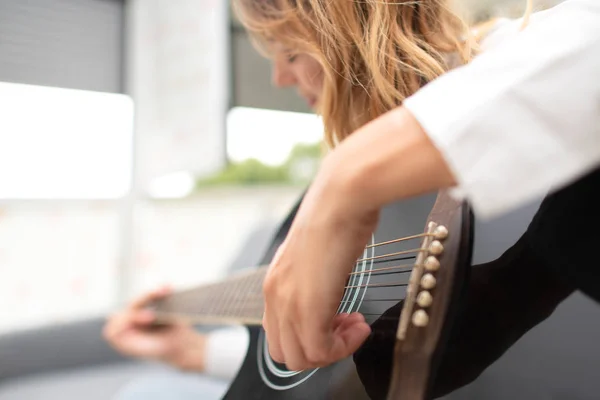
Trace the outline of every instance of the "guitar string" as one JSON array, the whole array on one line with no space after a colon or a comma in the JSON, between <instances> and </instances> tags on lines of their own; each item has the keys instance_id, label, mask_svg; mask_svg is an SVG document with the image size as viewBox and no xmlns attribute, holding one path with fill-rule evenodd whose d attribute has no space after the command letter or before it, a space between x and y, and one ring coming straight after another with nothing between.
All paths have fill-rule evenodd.
<instances>
[{"instance_id":1,"label":"guitar string","mask_svg":"<svg viewBox=\"0 0 600 400\"><path fill-rule=\"evenodd\" d=\"M378 264L395 261L404 261L414 259L416 259L416 256L409 256L407 257L401 257L391 258L387 260L376 260L371 263L375 264Z\"/></svg>"},{"instance_id":2,"label":"guitar string","mask_svg":"<svg viewBox=\"0 0 600 400\"><path fill-rule=\"evenodd\" d=\"M397 283L378 283L359 285L353 285L345 286L345 288L367 288L388 287L399 287L408 286L408 283L401 283L395 282Z\"/></svg>"},{"instance_id":3,"label":"guitar string","mask_svg":"<svg viewBox=\"0 0 600 400\"><path fill-rule=\"evenodd\" d=\"M410 272L415 266L419 266L416 264L404 264L406 265L402 265L387 267L383 267L374 269L369 271L369 273L379 272L386 271L391 271L399 269L401 270L407 268L407 270L404 270L396 273L403 273ZM356 271L349 274L350 275L359 275L365 273L364 271ZM412 257L410 258L414 258L416 257Z\"/></svg>"},{"instance_id":4,"label":"guitar string","mask_svg":"<svg viewBox=\"0 0 600 400\"><path fill-rule=\"evenodd\" d=\"M365 273L369 273L376 276L381 274L385 271L388 271L384 274L390 274L389 271L398 270L398 272L391 272L394 273L398 273L398 274L411 272L414 267L418 266L418 264L406 264L402 265L376 268L369 271L361 272L361 271L349 273L349 276L361 274ZM205 289L219 289L221 285L225 286L225 283L218 283L213 286L209 287L205 287ZM396 259L392 260L380 260L374 263L378 263L396 261ZM399 260L416 259L415 255L410 257L404 257ZM226 283L232 283L236 281L231 280L230 281L226 281ZM390 253L390 255L395 255L398 253ZM202 297L207 297L210 293ZM383 255L379 257L387 256Z\"/></svg>"},{"instance_id":5,"label":"guitar string","mask_svg":"<svg viewBox=\"0 0 600 400\"><path fill-rule=\"evenodd\" d=\"M399 257L391 261L388 257L411 254L412 253L419 253L428 249L423 248L417 248L397 252L389 253L372 257L367 257L357 260L356 264L366 261L372 261L373 264L378 264L384 262L389 262L397 260L402 260L415 259L417 256ZM430 236L437 236L432 233L423 233L416 235L408 236L387 241L375 243L365 247L367 248L373 248L415 239ZM401 269L406 268L406 270L394 273L407 273L412 271L416 264L413 265L402 265L398 266L377 268L369 271L372 275L387 274L391 274L394 269ZM394 287L406 287L409 283L389 283L385 284L379 283L356 285L347 285L343 289L350 289ZM241 303L242 307L236 306L238 312L242 311L252 304L248 304L248 298L233 298L228 301L228 305L235 306L230 303ZM382 299L370 300L366 299L362 302L380 301L387 301ZM226 281L222 283L214 285L211 289L218 289L218 286L228 282ZM349 276L356 275L361 273L356 271L349 274ZM392 301L399 301L403 299L393 299Z\"/></svg>"},{"instance_id":6,"label":"guitar string","mask_svg":"<svg viewBox=\"0 0 600 400\"><path fill-rule=\"evenodd\" d=\"M366 246L365 249L368 249L387 245L415 239L425 237L434 237L438 236L434 233L422 233L420 234L412 235L399 238L395 239L376 243ZM407 250L406 253L402 252L396 253L389 253L378 257L382 257L403 254L407 254L411 251L422 251L427 249L414 249L410 250ZM264 265L257 268L259 270L266 270L268 267L268 265ZM357 263L366 260L370 260L370 258L365 259L361 259L357 260Z\"/></svg>"},{"instance_id":7,"label":"guitar string","mask_svg":"<svg viewBox=\"0 0 600 400\"><path fill-rule=\"evenodd\" d=\"M392 253L389 253L377 256L363 258L356 261L359 263L365 261L375 260L384 258L392 256L408 254L421 252L429 250L425 248L419 248L415 249L411 249Z\"/></svg>"},{"instance_id":8,"label":"guitar string","mask_svg":"<svg viewBox=\"0 0 600 400\"><path fill-rule=\"evenodd\" d=\"M253 296L237 297L233 296L227 299L226 304L222 304L212 301L208 302L203 306L197 306L195 313L209 312L210 311L215 312L220 311L224 314L247 313L252 311L261 312L264 308L264 300L262 296L257 294ZM378 283L348 286L349 289L366 289L364 288L377 289L407 287L410 283L400 282L395 282L391 283ZM399 301L403 298L389 298L379 299L367 298L362 301L363 303L393 301ZM350 300L341 300L339 304L350 303ZM203 300L210 300L209 297Z\"/></svg>"},{"instance_id":9,"label":"guitar string","mask_svg":"<svg viewBox=\"0 0 600 400\"><path fill-rule=\"evenodd\" d=\"M264 310L263 306L264 302L262 296L257 294L249 298L237 298L229 299L228 305L235 307L231 314L229 313L222 313L226 316L234 316L236 312L239 313L243 312L260 315ZM396 282L392 283L378 283L359 285L349 285L344 288L379 288L402 287L408 286L408 283L400 282ZM363 300L363 303L372 302L395 301L400 301L403 299L399 298L400 299L367 299ZM341 301L341 303L345 303L349 301Z\"/></svg>"},{"instance_id":10,"label":"guitar string","mask_svg":"<svg viewBox=\"0 0 600 400\"><path fill-rule=\"evenodd\" d=\"M362 271L350 273L349 275L353 275L369 273L373 276L376 276L384 274L388 275L393 274L403 274L411 272L414 267L418 266L418 264L407 264L395 266L378 268L367 271ZM349 285L344 287L345 289L350 288L366 287L391 286L398 286L407 285L402 283L403 284L376 284L354 285ZM250 297L254 297L255 294L250 294L242 299L238 300L244 300ZM260 294L255 296L259 298L263 298ZM208 295L213 293L207 293L207 295L202 297L208 297ZM395 273L394 270L398 270Z\"/></svg>"},{"instance_id":11,"label":"guitar string","mask_svg":"<svg viewBox=\"0 0 600 400\"><path fill-rule=\"evenodd\" d=\"M386 262L407 260L416 258L416 256L402 257L398 257L394 259L384 260L382 259L394 256L409 254L415 252L425 251L428 249L418 248L398 252L385 254L374 257L359 259L354 263L358 264L360 262L373 260L374 265L375 264ZM367 246L367 248L372 248L400 242L427 236L435 236L435 234L429 233L424 233L422 234L414 235L377 243ZM239 278L235 277L221 282L204 286L205 289L207 289L229 283ZM267 271L268 265L259 267L253 272L256 274ZM353 273L348 274L352 275Z\"/></svg>"},{"instance_id":12,"label":"guitar string","mask_svg":"<svg viewBox=\"0 0 600 400\"><path fill-rule=\"evenodd\" d=\"M381 246L400 242L429 236L433 237L437 236L433 233L423 233L421 234L413 235L382 242L376 243L366 246L366 248L372 248Z\"/></svg>"}]
</instances>

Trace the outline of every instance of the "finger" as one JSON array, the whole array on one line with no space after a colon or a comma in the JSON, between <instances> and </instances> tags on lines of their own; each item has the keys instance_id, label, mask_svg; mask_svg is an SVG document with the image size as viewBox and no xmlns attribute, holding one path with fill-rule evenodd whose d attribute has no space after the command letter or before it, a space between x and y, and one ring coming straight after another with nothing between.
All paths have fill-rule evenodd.
<instances>
[{"instance_id":1,"label":"finger","mask_svg":"<svg viewBox=\"0 0 600 400\"><path fill-rule=\"evenodd\" d=\"M306 368L310 368L311 364L307 360L303 350L302 349L300 341L294 325L288 317L280 322L280 340L282 351L284 355L285 364L288 369L292 371L300 371Z\"/></svg>"},{"instance_id":2,"label":"finger","mask_svg":"<svg viewBox=\"0 0 600 400\"><path fill-rule=\"evenodd\" d=\"M333 334L333 344L329 359L329 362L333 362L348 357L358 350L371 333L371 329L362 315L358 313L354 313L343 322Z\"/></svg>"},{"instance_id":3,"label":"finger","mask_svg":"<svg viewBox=\"0 0 600 400\"><path fill-rule=\"evenodd\" d=\"M332 329L335 331L350 315L351 314L345 313L340 313L342 314L337 314L334 318L332 326Z\"/></svg>"},{"instance_id":4,"label":"finger","mask_svg":"<svg viewBox=\"0 0 600 400\"><path fill-rule=\"evenodd\" d=\"M167 296L171 293L171 288L167 286L164 286L160 288L152 291L141 296L137 298L130 304L129 309L139 309L143 308L147 305L153 301L161 299Z\"/></svg>"},{"instance_id":5,"label":"finger","mask_svg":"<svg viewBox=\"0 0 600 400\"><path fill-rule=\"evenodd\" d=\"M348 313L336 315L336 317L333 322L332 329L334 333L340 331L340 332L344 330L349 326L359 321L364 321L364 316L361 314L356 312L348 315Z\"/></svg>"},{"instance_id":6,"label":"finger","mask_svg":"<svg viewBox=\"0 0 600 400\"><path fill-rule=\"evenodd\" d=\"M130 314L130 320L131 324L145 326L152 324L156 320L156 316L152 311L143 309L141 310L136 310Z\"/></svg>"},{"instance_id":7,"label":"finger","mask_svg":"<svg viewBox=\"0 0 600 400\"><path fill-rule=\"evenodd\" d=\"M120 313L116 313L114 314L109 316L106 320L106 322L102 330L102 334L105 339L109 339L113 336L116 329L120 324L119 325L120 319Z\"/></svg>"},{"instance_id":8,"label":"finger","mask_svg":"<svg viewBox=\"0 0 600 400\"><path fill-rule=\"evenodd\" d=\"M330 329L321 329L318 335L314 333L306 335L306 339L302 344L308 362L316 367L323 367L350 356L357 350L367 338L371 332L371 328L366 322L363 315L359 313L353 313L345 316L336 316L332 322Z\"/></svg>"},{"instance_id":9,"label":"finger","mask_svg":"<svg viewBox=\"0 0 600 400\"><path fill-rule=\"evenodd\" d=\"M329 354L333 345L333 328L338 326L350 317L348 314L336 314L337 305L333 305L329 307L309 301L301 310L309 310L310 314L307 311L305 318L298 318L301 346L306 356L308 362L317 366L323 366L327 364L329 360Z\"/></svg>"},{"instance_id":10,"label":"finger","mask_svg":"<svg viewBox=\"0 0 600 400\"><path fill-rule=\"evenodd\" d=\"M166 331L171 331L175 329L180 329L191 328L190 324L188 324L175 318L166 320L157 317L157 316L153 311L146 309L138 310L131 313L131 327L137 330L141 333L163 333Z\"/></svg>"},{"instance_id":11,"label":"finger","mask_svg":"<svg viewBox=\"0 0 600 400\"><path fill-rule=\"evenodd\" d=\"M264 304L265 310L263 316L263 327L265 331L269 353L272 359L280 364L285 361L283 352L281 346L278 318L276 312L280 303L278 296L280 292L280 286L278 278L278 264L283 254L286 244L285 240L278 248L268 269L263 285Z\"/></svg>"},{"instance_id":12,"label":"finger","mask_svg":"<svg viewBox=\"0 0 600 400\"><path fill-rule=\"evenodd\" d=\"M265 312L263 316L263 328L266 334L268 350L271 357L275 361L279 363L284 363L284 354L282 350L279 338L279 332L277 322L277 320L272 312L269 312L269 309L265 303Z\"/></svg>"},{"instance_id":13,"label":"finger","mask_svg":"<svg viewBox=\"0 0 600 400\"><path fill-rule=\"evenodd\" d=\"M106 339L110 340L121 333L127 329L131 326L130 319L130 312L119 312L111 316L106 324L103 329L103 335Z\"/></svg>"}]
</instances>

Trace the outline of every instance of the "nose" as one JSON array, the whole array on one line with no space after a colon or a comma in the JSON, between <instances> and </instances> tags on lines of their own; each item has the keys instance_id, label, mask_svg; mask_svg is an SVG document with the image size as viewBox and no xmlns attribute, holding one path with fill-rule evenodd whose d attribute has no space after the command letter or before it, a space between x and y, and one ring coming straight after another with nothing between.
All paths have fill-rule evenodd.
<instances>
[{"instance_id":1,"label":"nose","mask_svg":"<svg viewBox=\"0 0 600 400\"><path fill-rule=\"evenodd\" d=\"M294 74L291 70L288 65L284 65L283 61L274 61L272 69L272 81L273 85L280 88L294 86L298 83L297 82Z\"/></svg>"}]
</instances>

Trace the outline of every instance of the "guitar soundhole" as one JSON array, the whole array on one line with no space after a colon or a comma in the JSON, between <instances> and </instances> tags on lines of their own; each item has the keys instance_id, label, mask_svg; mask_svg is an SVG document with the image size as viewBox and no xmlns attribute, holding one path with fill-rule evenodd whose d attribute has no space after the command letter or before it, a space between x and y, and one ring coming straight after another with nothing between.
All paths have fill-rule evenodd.
<instances>
[{"instance_id":1,"label":"guitar soundhole","mask_svg":"<svg viewBox=\"0 0 600 400\"><path fill-rule=\"evenodd\" d=\"M258 341L257 354L258 367L261 378L266 385L272 389L280 391L292 389L308 380L318 369L299 371L291 371L286 368L284 364L277 363L271 358L269 354L264 331L261 330Z\"/></svg>"},{"instance_id":2,"label":"guitar soundhole","mask_svg":"<svg viewBox=\"0 0 600 400\"><path fill-rule=\"evenodd\" d=\"M273 390L288 390L296 387L307 381L310 377L316 373L318 369L305 370L301 371L291 371L287 369L285 365L274 361L269 355L267 342L263 331L261 331L257 349L257 357L259 373L264 383ZM363 260L358 262L348 280L345 292L337 312L340 313L349 313L359 311L367 293L373 267L373 259L375 252L375 247L368 247L364 250L362 258ZM371 244L374 244L374 237L372 237Z\"/></svg>"},{"instance_id":3,"label":"guitar soundhole","mask_svg":"<svg viewBox=\"0 0 600 400\"><path fill-rule=\"evenodd\" d=\"M400 313L411 273L421 241L420 236L410 240L400 240L396 241L397 237L380 237L378 244L373 236L370 243L365 249L349 278L337 312L342 313L361 312L372 328L372 334L357 353L351 358L364 388L371 399L384 399L388 389L392 363L392 357ZM319 370L290 371L283 365L272 360L269 354L264 332L261 330L257 350L257 362L260 375L265 385L274 390L283 391L296 388L309 380Z\"/></svg>"}]
</instances>

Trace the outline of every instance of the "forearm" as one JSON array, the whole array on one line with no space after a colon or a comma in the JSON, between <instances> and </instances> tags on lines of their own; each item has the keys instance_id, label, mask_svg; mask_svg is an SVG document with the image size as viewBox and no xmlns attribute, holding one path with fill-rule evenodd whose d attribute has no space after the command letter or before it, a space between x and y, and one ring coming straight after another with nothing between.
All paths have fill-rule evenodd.
<instances>
[{"instance_id":1,"label":"forearm","mask_svg":"<svg viewBox=\"0 0 600 400\"><path fill-rule=\"evenodd\" d=\"M194 331L190 330L190 334L184 339L179 351L171 355L164 361L174 367L181 370L185 371L201 373L205 372L206 368L206 355L208 336L204 334L197 333Z\"/></svg>"},{"instance_id":2,"label":"forearm","mask_svg":"<svg viewBox=\"0 0 600 400\"><path fill-rule=\"evenodd\" d=\"M434 81L406 100L403 107L386 114L355 132L332 153L330 164L335 166L330 180L342 182L342 193L367 208L380 207L386 203L438 189L455 186L452 195L469 200L479 218L494 217L510 210L533 198L566 185L600 163L600 116L597 105L600 88L597 73L600 69L600 6L591 1L568 1L561 7L536 16L526 30L497 48L488 50L468 65L448 73Z\"/></svg>"},{"instance_id":3,"label":"forearm","mask_svg":"<svg viewBox=\"0 0 600 400\"><path fill-rule=\"evenodd\" d=\"M452 186L456 183L454 177L439 151L413 116L405 109L401 107L384 115L361 128L339 145L324 164L324 169L330 173L331 177L330 181L344 193L343 197L362 209L378 209L391 202Z\"/></svg>"}]
</instances>

